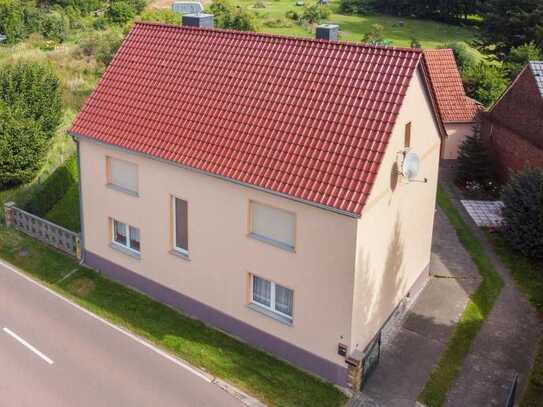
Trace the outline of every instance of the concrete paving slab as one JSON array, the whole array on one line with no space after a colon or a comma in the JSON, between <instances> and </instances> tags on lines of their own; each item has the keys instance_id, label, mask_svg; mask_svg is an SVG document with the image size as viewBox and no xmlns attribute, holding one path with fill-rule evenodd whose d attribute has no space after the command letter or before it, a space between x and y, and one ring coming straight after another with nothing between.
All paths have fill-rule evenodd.
<instances>
[{"instance_id":1,"label":"concrete paving slab","mask_svg":"<svg viewBox=\"0 0 543 407\"><path fill-rule=\"evenodd\" d=\"M509 387L515 375L515 370L504 368L502 364L482 357L472 353L466 358L462 372L451 389L445 402L443 407L457 407L476 406L480 407L495 406L504 406L507 398Z\"/></svg>"},{"instance_id":2,"label":"concrete paving slab","mask_svg":"<svg viewBox=\"0 0 543 407\"><path fill-rule=\"evenodd\" d=\"M431 339L446 342L454 329L468 301L468 294L464 288L459 284L457 280L450 278L432 278L429 282L426 288L420 295L418 300L414 305L408 315L404 324L405 328Z\"/></svg>"}]
</instances>

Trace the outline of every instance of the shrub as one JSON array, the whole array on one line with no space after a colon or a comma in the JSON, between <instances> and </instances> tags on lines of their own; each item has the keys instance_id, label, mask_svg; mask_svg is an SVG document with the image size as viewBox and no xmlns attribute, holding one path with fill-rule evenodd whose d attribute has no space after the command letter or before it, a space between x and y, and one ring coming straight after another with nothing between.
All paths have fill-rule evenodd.
<instances>
[{"instance_id":1,"label":"shrub","mask_svg":"<svg viewBox=\"0 0 543 407\"><path fill-rule=\"evenodd\" d=\"M483 57L481 53L477 50L473 48L466 43L461 41L445 43L442 48L450 48L453 52L457 63L461 71L465 70L469 66L473 66L477 65L483 61Z\"/></svg>"},{"instance_id":2,"label":"shrub","mask_svg":"<svg viewBox=\"0 0 543 407\"><path fill-rule=\"evenodd\" d=\"M375 0L340 0L340 9L343 13L348 14L366 15L374 11L374 6Z\"/></svg>"},{"instance_id":3,"label":"shrub","mask_svg":"<svg viewBox=\"0 0 543 407\"><path fill-rule=\"evenodd\" d=\"M304 6L303 12L301 18L303 20L311 24L317 23L327 18L332 14L329 7L324 5L322 6L317 2Z\"/></svg>"},{"instance_id":4,"label":"shrub","mask_svg":"<svg viewBox=\"0 0 543 407\"><path fill-rule=\"evenodd\" d=\"M464 142L460 145L457 164L456 182L463 187L467 187L468 190L472 189L482 189L488 192L494 192L496 185L496 179L494 163L481 139L479 126L476 126L473 134L465 139Z\"/></svg>"},{"instance_id":5,"label":"shrub","mask_svg":"<svg viewBox=\"0 0 543 407\"><path fill-rule=\"evenodd\" d=\"M468 65L461 75L468 95L486 106L492 105L499 97L508 85L504 70L499 66L485 62L481 62L476 65Z\"/></svg>"},{"instance_id":6,"label":"shrub","mask_svg":"<svg viewBox=\"0 0 543 407\"><path fill-rule=\"evenodd\" d=\"M40 10L35 7L25 7L23 10L23 18L24 24L25 36L28 36L33 33L41 33L41 26L43 14Z\"/></svg>"},{"instance_id":7,"label":"shrub","mask_svg":"<svg viewBox=\"0 0 543 407\"><path fill-rule=\"evenodd\" d=\"M136 15L136 11L132 5L127 2L123 1L117 1L112 3L108 11L108 15L110 20L115 23L120 24L124 24L132 20Z\"/></svg>"},{"instance_id":8,"label":"shrub","mask_svg":"<svg viewBox=\"0 0 543 407\"><path fill-rule=\"evenodd\" d=\"M46 152L47 140L39 126L32 118L28 117L18 108L9 108L4 102L0 102L0 188L5 188L14 186L20 184L30 182L36 174L40 167Z\"/></svg>"},{"instance_id":9,"label":"shrub","mask_svg":"<svg viewBox=\"0 0 543 407\"><path fill-rule=\"evenodd\" d=\"M0 33L7 37L6 43L15 43L24 38L25 32L23 16L23 10L21 4L16 0L0 0Z\"/></svg>"},{"instance_id":10,"label":"shrub","mask_svg":"<svg viewBox=\"0 0 543 407\"><path fill-rule=\"evenodd\" d=\"M419 40L413 37L411 40L410 45L411 48L419 49L423 47L422 46Z\"/></svg>"},{"instance_id":11,"label":"shrub","mask_svg":"<svg viewBox=\"0 0 543 407\"><path fill-rule=\"evenodd\" d=\"M54 40L58 42L62 42L66 39L69 29L70 24L67 16L62 13L57 11L52 11L54 12L47 13L43 18L41 22L41 34L46 38Z\"/></svg>"},{"instance_id":12,"label":"shrub","mask_svg":"<svg viewBox=\"0 0 543 407\"><path fill-rule=\"evenodd\" d=\"M262 24L265 26L271 28L285 28L292 27L293 25L294 24L290 21L284 18L269 18Z\"/></svg>"},{"instance_id":13,"label":"shrub","mask_svg":"<svg viewBox=\"0 0 543 407\"><path fill-rule=\"evenodd\" d=\"M65 163L54 171L46 180L32 198L26 205L24 209L38 216L43 217L60 201L67 192L78 180L77 160L75 155L68 159Z\"/></svg>"},{"instance_id":14,"label":"shrub","mask_svg":"<svg viewBox=\"0 0 543 407\"><path fill-rule=\"evenodd\" d=\"M286 11L285 15L287 18L295 21L299 21L301 17L300 17L299 13L295 10L291 10L293 9Z\"/></svg>"},{"instance_id":15,"label":"shrub","mask_svg":"<svg viewBox=\"0 0 543 407\"><path fill-rule=\"evenodd\" d=\"M120 46L123 36L121 32L116 30L112 30L104 33L97 33L82 40L78 48L80 55L87 57L95 56L96 59L105 66L109 65L113 57Z\"/></svg>"},{"instance_id":16,"label":"shrub","mask_svg":"<svg viewBox=\"0 0 543 407\"><path fill-rule=\"evenodd\" d=\"M216 25L220 28L233 29L243 31L256 31L258 27L255 14L248 10L239 6L234 6L230 0L213 0L209 8L212 15L214 15Z\"/></svg>"},{"instance_id":17,"label":"shrub","mask_svg":"<svg viewBox=\"0 0 543 407\"><path fill-rule=\"evenodd\" d=\"M158 22L169 24L180 24L181 18L179 14L169 9L150 9L152 10L147 10L142 13L140 17L141 21Z\"/></svg>"},{"instance_id":18,"label":"shrub","mask_svg":"<svg viewBox=\"0 0 543 407\"><path fill-rule=\"evenodd\" d=\"M362 40L362 42L372 45L380 45L384 43L384 28L382 25L378 24L373 24L370 29L364 36Z\"/></svg>"},{"instance_id":19,"label":"shrub","mask_svg":"<svg viewBox=\"0 0 543 407\"><path fill-rule=\"evenodd\" d=\"M504 237L512 247L527 257L538 260L543 260L543 170L539 169L527 169L523 173L512 175L510 181L504 188L502 194L502 199L504 206L502 213L504 218Z\"/></svg>"},{"instance_id":20,"label":"shrub","mask_svg":"<svg viewBox=\"0 0 543 407\"><path fill-rule=\"evenodd\" d=\"M58 5L64 8L72 7L82 12L87 14L96 11L105 6L106 0L48 0L49 5Z\"/></svg>"},{"instance_id":21,"label":"shrub","mask_svg":"<svg viewBox=\"0 0 543 407\"><path fill-rule=\"evenodd\" d=\"M517 47L513 47L510 52L505 59L504 65L509 77L512 81L521 71L524 67L529 61L538 61L543 59L543 53L534 42L531 42Z\"/></svg>"},{"instance_id":22,"label":"shrub","mask_svg":"<svg viewBox=\"0 0 543 407\"><path fill-rule=\"evenodd\" d=\"M39 126L48 140L53 135L60 123L61 117L61 90L60 81L50 67L37 63L30 63L20 62L14 65L3 66L0 70L0 99L10 108L18 108L27 117L35 121Z\"/></svg>"}]
</instances>

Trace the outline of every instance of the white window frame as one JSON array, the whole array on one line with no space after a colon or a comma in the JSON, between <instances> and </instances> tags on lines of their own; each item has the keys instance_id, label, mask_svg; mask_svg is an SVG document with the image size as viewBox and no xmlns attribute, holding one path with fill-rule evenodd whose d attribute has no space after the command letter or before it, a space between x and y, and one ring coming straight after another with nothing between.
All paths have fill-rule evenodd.
<instances>
[{"instance_id":1,"label":"white window frame","mask_svg":"<svg viewBox=\"0 0 543 407\"><path fill-rule=\"evenodd\" d=\"M292 322L293 318L293 315L289 315L284 313L280 311L275 308L276 283L272 281L254 274L250 274L251 278L251 291L250 295L251 303L257 306L265 309L284 318L285 318ZM254 279L256 277L269 282L270 284L270 307L263 304L254 300L254 291L253 293ZM281 284L278 285L292 291L292 297L293 305L292 309L294 315L294 290L287 287Z\"/></svg>"},{"instance_id":2,"label":"white window frame","mask_svg":"<svg viewBox=\"0 0 543 407\"><path fill-rule=\"evenodd\" d=\"M185 256L189 256L189 251L186 249L177 246L177 231L176 208L176 199L178 199L187 202L187 217L186 221L187 225L187 243L188 241L188 201L182 198L172 195L171 200L172 219L173 225L172 230L173 234L172 238L173 242L173 250Z\"/></svg>"},{"instance_id":3,"label":"white window frame","mask_svg":"<svg viewBox=\"0 0 543 407\"><path fill-rule=\"evenodd\" d=\"M114 218L111 218L111 231L112 235L111 238L112 244L123 248L135 254L140 255L141 253L141 229L125 222L120 221ZM133 249L130 245L130 229L131 227L139 230L140 236L140 250ZM115 240L115 222L116 222L125 226L126 238L126 244L123 244Z\"/></svg>"}]
</instances>

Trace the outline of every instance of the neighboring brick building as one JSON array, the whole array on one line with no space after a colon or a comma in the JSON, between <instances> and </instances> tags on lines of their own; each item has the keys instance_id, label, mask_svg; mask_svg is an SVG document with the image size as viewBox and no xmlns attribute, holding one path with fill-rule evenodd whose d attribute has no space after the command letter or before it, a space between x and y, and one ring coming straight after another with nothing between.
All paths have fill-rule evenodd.
<instances>
[{"instance_id":1,"label":"neighboring brick building","mask_svg":"<svg viewBox=\"0 0 543 407\"><path fill-rule=\"evenodd\" d=\"M500 176L505 177L509 170L520 171L527 167L543 167L543 60L529 63L490 110L482 115L482 137L487 142L499 163Z\"/></svg>"}]
</instances>

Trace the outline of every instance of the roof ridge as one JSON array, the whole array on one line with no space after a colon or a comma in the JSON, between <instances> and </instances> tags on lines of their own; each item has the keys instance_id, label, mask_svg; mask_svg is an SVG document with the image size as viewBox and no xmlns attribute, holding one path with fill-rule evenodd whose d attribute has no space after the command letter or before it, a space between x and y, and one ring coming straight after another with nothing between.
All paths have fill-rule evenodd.
<instances>
[{"instance_id":1,"label":"roof ridge","mask_svg":"<svg viewBox=\"0 0 543 407\"><path fill-rule=\"evenodd\" d=\"M363 49L380 49L390 51L399 51L414 54L422 54L423 50L419 48L400 47L394 46L375 45L362 43L358 43L350 41L334 41L321 39L301 37L292 36L249 31L243 31L231 29L213 28L205 28L185 26L158 22L140 21L136 21L134 25L145 25L183 30L192 31L203 31L215 33L223 33L234 34L244 36L250 36L264 38L273 38L281 40L327 44L331 44Z\"/></svg>"}]
</instances>

